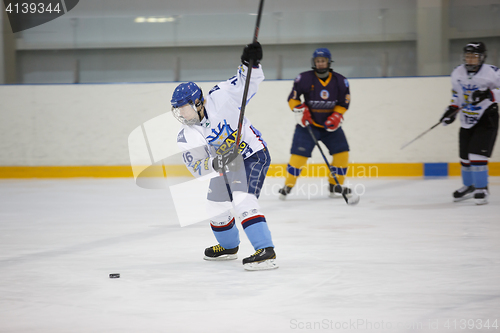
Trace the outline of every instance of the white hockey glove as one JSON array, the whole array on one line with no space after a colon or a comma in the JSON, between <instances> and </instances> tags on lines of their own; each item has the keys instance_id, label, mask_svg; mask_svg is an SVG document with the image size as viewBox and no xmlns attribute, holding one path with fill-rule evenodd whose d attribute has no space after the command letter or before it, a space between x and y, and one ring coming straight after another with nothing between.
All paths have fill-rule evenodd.
<instances>
[{"instance_id":1,"label":"white hockey glove","mask_svg":"<svg viewBox=\"0 0 500 333\"><path fill-rule=\"evenodd\" d=\"M309 124L312 124L312 117L308 106L304 103L297 106L293 109L293 111L297 116L301 116L301 118L300 122L301 126L305 127Z\"/></svg>"}]
</instances>

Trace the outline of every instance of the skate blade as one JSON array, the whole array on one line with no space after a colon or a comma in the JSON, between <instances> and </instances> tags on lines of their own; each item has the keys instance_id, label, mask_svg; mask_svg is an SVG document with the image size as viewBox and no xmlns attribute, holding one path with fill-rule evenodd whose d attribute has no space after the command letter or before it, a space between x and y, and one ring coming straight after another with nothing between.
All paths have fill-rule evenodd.
<instances>
[{"instance_id":1,"label":"skate blade","mask_svg":"<svg viewBox=\"0 0 500 333\"><path fill-rule=\"evenodd\" d=\"M250 263L246 264L243 265L245 270L253 271L262 270L268 270L275 269L279 267L275 259L269 259L263 261Z\"/></svg>"},{"instance_id":2,"label":"skate blade","mask_svg":"<svg viewBox=\"0 0 500 333\"><path fill-rule=\"evenodd\" d=\"M216 257L212 257L204 256L203 260L214 261L221 261L232 260L237 259L237 254L229 254L227 255L223 255Z\"/></svg>"},{"instance_id":3,"label":"skate blade","mask_svg":"<svg viewBox=\"0 0 500 333\"><path fill-rule=\"evenodd\" d=\"M488 200L485 198L483 199L475 199L476 206L477 205L483 205L488 204Z\"/></svg>"},{"instance_id":4,"label":"skate blade","mask_svg":"<svg viewBox=\"0 0 500 333\"><path fill-rule=\"evenodd\" d=\"M286 195L280 194L279 199L283 201L287 200L286 199Z\"/></svg>"},{"instance_id":5,"label":"skate blade","mask_svg":"<svg viewBox=\"0 0 500 333\"><path fill-rule=\"evenodd\" d=\"M454 198L453 202L459 202L473 198L473 193L469 193L471 194L468 194L460 198Z\"/></svg>"}]
</instances>

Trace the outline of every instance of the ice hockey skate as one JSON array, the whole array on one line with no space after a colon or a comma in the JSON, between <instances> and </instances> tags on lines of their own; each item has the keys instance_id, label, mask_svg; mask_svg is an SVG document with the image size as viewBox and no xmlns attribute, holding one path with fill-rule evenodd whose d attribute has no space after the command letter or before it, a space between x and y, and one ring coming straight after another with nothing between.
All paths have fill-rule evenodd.
<instances>
[{"instance_id":1,"label":"ice hockey skate","mask_svg":"<svg viewBox=\"0 0 500 333\"><path fill-rule=\"evenodd\" d=\"M232 260L237 259L237 254L239 247L234 248L230 249L226 249L219 244L216 245L205 249L205 254L204 259L206 260L215 261Z\"/></svg>"},{"instance_id":2,"label":"ice hockey skate","mask_svg":"<svg viewBox=\"0 0 500 333\"><path fill-rule=\"evenodd\" d=\"M258 249L254 254L249 257L243 259L242 264L243 262L244 269L253 271L256 270L266 270L275 269L279 267L275 261L276 255L273 247L269 247L262 249Z\"/></svg>"},{"instance_id":3,"label":"ice hockey skate","mask_svg":"<svg viewBox=\"0 0 500 333\"><path fill-rule=\"evenodd\" d=\"M286 200L286 196L290 193L292 188L285 185L284 187L279 190L280 197L278 198L281 200Z\"/></svg>"},{"instance_id":4,"label":"ice hockey skate","mask_svg":"<svg viewBox=\"0 0 500 333\"><path fill-rule=\"evenodd\" d=\"M341 186L342 185L337 185L329 184L329 190L330 192L329 197L332 198L343 198L342 191L348 198L352 196L352 191L350 188Z\"/></svg>"},{"instance_id":5,"label":"ice hockey skate","mask_svg":"<svg viewBox=\"0 0 500 333\"><path fill-rule=\"evenodd\" d=\"M459 189L453 193L454 201L455 202L457 202L472 198L474 194L475 189L476 188L472 185L468 186L464 186Z\"/></svg>"},{"instance_id":6,"label":"ice hockey skate","mask_svg":"<svg viewBox=\"0 0 500 333\"><path fill-rule=\"evenodd\" d=\"M477 205L483 205L488 203L488 197L489 195L487 187L485 188L479 188L474 190L473 196Z\"/></svg>"}]
</instances>

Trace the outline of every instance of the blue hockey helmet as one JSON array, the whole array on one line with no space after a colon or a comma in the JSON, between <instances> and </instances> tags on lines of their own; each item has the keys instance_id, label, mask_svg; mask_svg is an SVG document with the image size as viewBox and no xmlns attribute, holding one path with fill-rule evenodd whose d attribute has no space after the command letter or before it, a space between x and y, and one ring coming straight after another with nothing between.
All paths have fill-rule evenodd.
<instances>
[{"instance_id":1,"label":"blue hockey helmet","mask_svg":"<svg viewBox=\"0 0 500 333\"><path fill-rule=\"evenodd\" d=\"M330 63L331 61L331 55L330 51L326 48L317 48L313 53L313 59L317 57L323 57L327 58Z\"/></svg>"},{"instance_id":2,"label":"blue hockey helmet","mask_svg":"<svg viewBox=\"0 0 500 333\"><path fill-rule=\"evenodd\" d=\"M204 99L202 91L194 82L186 82L188 83L183 83L177 86L173 93L171 101L172 109L175 118L182 123L188 125L198 124L201 119L201 106L203 105Z\"/></svg>"},{"instance_id":3,"label":"blue hockey helmet","mask_svg":"<svg viewBox=\"0 0 500 333\"><path fill-rule=\"evenodd\" d=\"M331 59L331 55L330 51L326 48L317 48L313 53L311 61L312 65L312 69L321 74L327 72L329 69L333 61ZM318 57L323 57L327 59L328 61L328 68L326 69L318 69L317 70L314 59Z\"/></svg>"},{"instance_id":4,"label":"blue hockey helmet","mask_svg":"<svg viewBox=\"0 0 500 333\"><path fill-rule=\"evenodd\" d=\"M176 87L174 91L172 96L171 103L173 107L179 107L186 104L195 104L197 98L201 104L204 100L202 90L193 82L188 82L186 83L182 83Z\"/></svg>"}]
</instances>

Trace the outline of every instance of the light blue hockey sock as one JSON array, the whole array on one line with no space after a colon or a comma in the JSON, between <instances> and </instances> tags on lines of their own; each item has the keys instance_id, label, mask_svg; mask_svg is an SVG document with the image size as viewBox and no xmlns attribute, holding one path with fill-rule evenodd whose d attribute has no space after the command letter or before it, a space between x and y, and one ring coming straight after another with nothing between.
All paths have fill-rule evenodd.
<instances>
[{"instance_id":1,"label":"light blue hockey sock","mask_svg":"<svg viewBox=\"0 0 500 333\"><path fill-rule=\"evenodd\" d=\"M463 183L465 186L469 186L474 185L474 182L471 167L462 165L461 172Z\"/></svg>"},{"instance_id":2,"label":"light blue hockey sock","mask_svg":"<svg viewBox=\"0 0 500 333\"><path fill-rule=\"evenodd\" d=\"M487 187L488 183L488 166L483 164L484 165L474 165L474 163L471 167L474 186L477 188L483 188Z\"/></svg>"},{"instance_id":3,"label":"light blue hockey sock","mask_svg":"<svg viewBox=\"0 0 500 333\"><path fill-rule=\"evenodd\" d=\"M258 215L242 221L242 225L247 236L254 248L256 250L269 247L274 247L272 240L270 231L266 222L265 217L261 215Z\"/></svg>"},{"instance_id":4,"label":"light blue hockey sock","mask_svg":"<svg viewBox=\"0 0 500 333\"><path fill-rule=\"evenodd\" d=\"M236 247L240 244L239 233L237 226L236 228L234 217L230 224L226 226L222 227L215 227L211 225L212 230L216 239L221 246L227 249L231 249Z\"/></svg>"}]
</instances>

